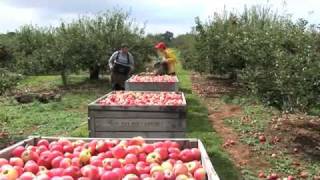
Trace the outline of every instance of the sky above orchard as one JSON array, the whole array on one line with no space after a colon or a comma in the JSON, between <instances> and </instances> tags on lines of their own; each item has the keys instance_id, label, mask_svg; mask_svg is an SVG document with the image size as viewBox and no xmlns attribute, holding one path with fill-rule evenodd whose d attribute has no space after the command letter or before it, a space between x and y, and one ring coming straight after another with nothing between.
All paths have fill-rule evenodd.
<instances>
[{"instance_id":1,"label":"sky above orchard","mask_svg":"<svg viewBox=\"0 0 320 180\"><path fill-rule=\"evenodd\" d=\"M0 0L0 32L3 33L10 31L14 31L22 25L27 24L35 24L39 26L56 26L62 21L69 22L81 15L87 14L90 15L112 9L116 8L120 8L131 13L131 17L142 26L146 23L146 33L161 33L168 30L174 33L175 35L190 32L193 25L194 27L194 18L199 16L201 20L205 20L212 16L214 12L222 12L224 8L228 10L233 10L241 12L246 4L249 7L257 4L270 6L274 10L283 13L291 14L293 19L303 18L314 24L320 24L320 13L319 9L320 5L320 0L285 0L287 1L279 0Z\"/></svg>"}]
</instances>

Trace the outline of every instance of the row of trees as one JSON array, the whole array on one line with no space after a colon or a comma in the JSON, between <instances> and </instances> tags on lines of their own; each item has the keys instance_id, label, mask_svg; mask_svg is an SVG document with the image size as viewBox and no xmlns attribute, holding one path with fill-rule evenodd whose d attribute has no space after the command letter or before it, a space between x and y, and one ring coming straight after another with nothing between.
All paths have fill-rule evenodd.
<instances>
[{"instance_id":1,"label":"row of trees","mask_svg":"<svg viewBox=\"0 0 320 180\"><path fill-rule=\"evenodd\" d=\"M279 15L267 7L253 7L249 9L246 8L242 14L227 12L220 14L216 14L205 23L197 17L194 32L186 36L188 46L183 47L184 63L185 67L201 72L216 74L230 74L233 79L242 83L243 87L247 88L247 92L251 95L255 95L261 98L264 102L281 108L285 110L298 110L305 111L315 106L319 106L320 94L320 38L319 29L313 25L309 26L307 21L301 19L296 22L292 21L289 16L283 15Z\"/></svg>"},{"instance_id":2,"label":"row of trees","mask_svg":"<svg viewBox=\"0 0 320 180\"><path fill-rule=\"evenodd\" d=\"M90 79L98 79L101 70L106 70L107 66L107 62L112 53L118 49L121 43L125 42L130 45L130 49L134 56L138 71L144 68L143 65L149 59L148 56L153 53L153 47L150 40L146 39L144 35L144 27L140 27L130 18L129 14L119 10L115 10L104 13L101 13L94 16L82 16L70 23L62 23L57 27L40 27L32 25L27 25L22 27L14 33L10 33L0 37L0 58L0 62L8 69L14 72L18 72L24 74L60 74L65 85L68 81L68 74L84 70L90 72Z\"/></svg>"}]
</instances>

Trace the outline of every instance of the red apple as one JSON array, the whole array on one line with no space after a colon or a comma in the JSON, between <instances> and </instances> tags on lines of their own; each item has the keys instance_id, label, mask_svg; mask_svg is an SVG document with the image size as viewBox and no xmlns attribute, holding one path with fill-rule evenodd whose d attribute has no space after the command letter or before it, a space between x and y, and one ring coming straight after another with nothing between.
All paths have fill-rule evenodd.
<instances>
[{"instance_id":1,"label":"red apple","mask_svg":"<svg viewBox=\"0 0 320 180\"><path fill-rule=\"evenodd\" d=\"M135 165L133 164L128 164L124 166L125 175L126 174L138 174L138 172Z\"/></svg>"},{"instance_id":2,"label":"red apple","mask_svg":"<svg viewBox=\"0 0 320 180\"><path fill-rule=\"evenodd\" d=\"M136 164L138 161L138 159L136 155L134 154L127 154L125 157L125 164Z\"/></svg>"},{"instance_id":3,"label":"red apple","mask_svg":"<svg viewBox=\"0 0 320 180\"><path fill-rule=\"evenodd\" d=\"M119 168L122 167L122 166L119 160L115 158L107 158L103 160L102 163L103 166L105 170L111 170L115 168Z\"/></svg>"},{"instance_id":4,"label":"red apple","mask_svg":"<svg viewBox=\"0 0 320 180\"><path fill-rule=\"evenodd\" d=\"M24 166L24 171L28 172L32 172L33 174L37 174L38 170L39 172L39 167L36 162L32 161L34 160L30 160L26 162Z\"/></svg>"},{"instance_id":5,"label":"red apple","mask_svg":"<svg viewBox=\"0 0 320 180\"><path fill-rule=\"evenodd\" d=\"M81 174L85 177L87 177L91 179L92 180L99 180L100 176L99 178L99 171L97 167L91 165L87 165L81 168Z\"/></svg>"},{"instance_id":6,"label":"red apple","mask_svg":"<svg viewBox=\"0 0 320 180\"><path fill-rule=\"evenodd\" d=\"M37 177L31 172L24 172L19 178L19 180L33 180Z\"/></svg>"},{"instance_id":7,"label":"red apple","mask_svg":"<svg viewBox=\"0 0 320 180\"><path fill-rule=\"evenodd\" d=\"M24 161L25 162L29 161L30 160L37 161L39 157L38 153L34 152L36 151L29 150L25 150L21 155L21 157Z\"/></svg>"},{"instance_id":8,"label":"red apple","mask_svg":"<svg viewBox=\"0 0 320 180\"><path fill-rule=\"evenodd\" d=\"M22 167L18 166L13 166L13 167L17 172L19 177L24 171L23 166Z\"/></svg>"},{"instance_id":9,"label":"red apple","mask_svg":"<svg viewBox=\"0 0 320 180\"><path fill-rule=\"evenodd\" d=\"M46 174L48 174L50 178L57 176L57 177L62 176L63 176L63 173L64 169L60 168L52 168L54 169L50 169L48 173Z\"/></svg>"},{"instance_id":10,"label":"red apple","mask_svg":"<svg viewBox=\"0 0 320 180\"><path fill-rule=\"evenodd\" d=\"M133 174L128 174L121 180L139 180L139 177L137 175Z\"/></svg>"},{"instance_id":11,"label":"red apple","mask_svg":"<svg viewBox=\"0 0 320 180\"><path fill-rule=\"evenodd\" d=\"M143 137L139 136L135 137L134 137L129 140L128 144L131 145L137 145L142 146L140 145L144 144L145 141Z\"/></svg>"},{"instance_id":12,"label":"red apple","mask_svg":"<svg viewBox=\"0 0 320 180\"><path fill-rule=\"evenodd\" d=\"M62 153L64 153L63 148L63 146L58 144L54 145L52 145L50 149L50 151L58 151Z\"/></svg>"},{"instance_id":13,"label":"red apple","mask_svg":"<svg viewBox=\"0 0 320 180\"><path fill-rule=\"evenodd\" d=\"M63 175L68 176L72 176L70 177L77 178L81 176L81 175L79 167L74 166L70 166L63 170Z\"/></svg>"},{"instance_id":14,"label":"red apple","mask_svg":"<svg viewBox=\"0 0 320 180\"><path fill-rule=\"evenodd\" d=\"M142 149L143 147L144 152L148 154L154 151L155 148L153 144L143 144Z\"/></svg>"},{"instance_id":15,"label":"red apple","mask_svg":"<svg viewBox=\"0 0 320 180\"><path fill-rule=\"evenodd\" d=\"M266 141L266 137L264 135L260 135L259 137L259 141L262 143L264 143Z\"/></svg>"},{"instance_id":16,"label":"red apple","mask_svg":"<svg viewBox=\"0 0 320 180\"><path fill-rule=\"evenodd\" d=\"M200 150L196 148L192 148L191 151L193 155L193 159L196 160L201 160L201 154Z\"/></svg>"},{"instance_id":17,"label":"red apple","mask_svg":"<svg viewBox=\"0 0 320 180\"><path fill-rule=\"evenodd\" d=\"M188 168L186 167L187 166L181 163L177 164L175 164L173 170L173 171L175 175L175 176L182 175L187 175L188 173Z\"/></svg>"},{"instance_id":18,"label":"red apple","mask_svg":"<svg viewBox=\"0 0 320 180\"><path fill-rule=\"evenodd\" d=\"M101 177L101 180L121 180L120 176L116 173L112 171L107 171L103 173Z\"/></svg>"},{"instance_id":19,"label":"red apple","mask_svg":"<svg viewBox=\"0 0 320 180\"><path fill-rule=\"evenodd\" d=\"M140 174L149 174L150 170L150 166L148 165L149 164L143 161L139 161L136 165L136 170L137 168L138 174L142 175Z\"/></svg>"},{"instance_id":20,"label":"red apple","mask_svg":"<svg viewBox=\"0 0 320 180\"><path fill-rule=\"evenodd\" d=\"M166 160L168 157L168 150L166 148L162 147L163 148L157 148L153 151L156 152L158 152L159 153L162 160Z\"/></svg>"},{"instance_id":21,"label":"red apple","mask_svg":"<svg viewBox=\"0 0 320 180\"><path fill-rule=\"evenodd\" d=\"M154 172L152 175L152 177L156 180L165 180L164 173L165 172L161 172L157 171L158 172Z\"/></svg>"},{"instance_id":22,"label":"red apple","mask_svg":"<svg viewBox=\"0 0 320 180\"><path fill-rule=\"evenodd\" d=\"M193 154L191 150L189 149L185 149L181 151L179 155L181 160L185 162L188 162L193 160Z\"/></svg>"},{"instance_id":23,"label":"red apple","mask_svg":"<svg viewBox=\"0 0 320 180\"><path fill-rule=\"evenodd\" d=\"M182 175L178 175L175 180L189 180L188 176L184 174L180 174Z\"/></svg>"},{"instance_id":24,"label":"red apple","mask_svg":"<svg viewBox=\"0 0 320 180\"><path fill-rule=\"evenodd\" d=\"M22 167L24 166L24 162L21 158L17 157L11 157L9 160L9 164L13 166L17 166Z\"/></svg>"},{"instance_id":25,"label":"red apple","mask_svg":"<svg viewBox=\"0 0 320 180\"><path fill-rule=\"evenodd\" d=\"M120 178L123 178L125 175L125 170L122 168L115 168L113 169L112 170L112 171L118 174Z\"/></svg>"},{"instance_id":26,"label":"red apple","mask_svg":"<svg viewBox=\"0 0 320 180\"><path fill-rule=\"evenodd\" d=\"M138 161L146 161L147 156L148 155L144 153L140 153L139 155L138 153Z\"/></svg>"},{"instance_id":27,"label":"red apple","mask_svg":"<svg viewBox=\"0 0 320 180\"><path fill-rule=\"evenodd\" d=\"M40 145L41 146L38 146L36 151L40 156L43 152L48 151L48 148L46 146L42 145Z\"/></svg>"},{"instance_id":28,"label":"red apple","mask_svg":"<svg viewBox=\"0 0 320 180\"><path fill-rule=\"evenodd\" d=\"M60 167L60 163L64 158L62 156L58 156L54 158L51 162L51 166L54 168L59 168Z\"/></svg>"},{"instance_id":29,"label":"red apple","mask_svg":"<svg viewBox=\"0 0 320 180\"><path fill-rule=\"evenodd\" d=\"M169 156L170 159L179 160L179 156L180 157L178 153L170 153Z\"/></svg>"},{"instance_id":30,"label":"red apple","mask_svg":"<svg viewBox=\"0 0 320 180\"><path fill-rule=\"evenodd\" d=\"M173 171L169 169L165 169L164 172L164 176L165 180L175 180L176 176L174 175Z\"/></svg>"},{"instance_id":31,"label":"red apple","mask_svg":"<svg viewBox=\"0 0 320 180\"><path fill-rule=\"evenodd\" d=\"M37 143L37 146L41 146L42 145L48 148L49 148L49 144L48 140L44 139L40 139Z\"/></svg>"},{"instance_id":32,"label":"red apple","mask_svg":"<svg viewBox=\"0 0 320 180\"><path fill-rule=\"evenodd\" d=\"M194 173L194 178L197 180L206 180L206 172L204 168L201 168L197 169Z\"/></svg>"},{"instance_id":33,"label":"red apple","mask_svg":"<svg viewBox=\"0 0 320 180\"><path fill-rule=\"evenodd\" d=\"M63 146L63 152L67 153L66 152L72 153L74 149L74 147L70 144Z\"/></svg>"},{"instance_id":34,"label":"red apple","mask_svg":"<svg viewBox=\"0 0 320 180\"><path fill-rule=\"evenodd\" d=\"M12 156L17 157L21 157L22 153L26 150L25 149L23 146L19 146L15 148L11 153ZM0 161L0 165L1 167L1 163Z\"/></svg>"},{"instance_id":35,"label":"red apple","mask_svg":"<svg viewBox=\"0 0 320 180\"><path fill-rule=\"evenodd\" d=\"M173 147L169 147L168 150L169 153L175 153L179 154L181 152L180 149Z\"/></svg>"},{"instance_id":36,"label":"red apple","mask_svg":"<svg viewBox=\"0 0 320 180\"><path fill-rule=\"evenodd\" d=\"M176 148L181 149L181 148L180 144L176 142L172 142L170 146L172 148Z\"/></svg>"},{"instance_id":37,"label":"red apple","mask_svg":"<svg viewBox=\"0 0 320 180\"><path fill-rule=\"evenodd\" d=\"M50 177L46 174L40 174L36 176L36 180L50 180Z\"/></svg>"},{"instance_id":38,"label":"red apple","mask_svg":"<svg viewBox=\"0 0 320 180\"><path fill-rule=\"evenodd\" d=\"M101 166L102 166L102 158L101 158L97 156L92 156L90 159L90 164L98 167Z\"/></svg>"},{"instance_id":39,"label":"red apple","mask_svg":"<svg viewBox=\"0 0 320 180\"><path fill-rule=\"evenodd\" d=\"M60 161L59 166L59 167L64 169L71 166L72 164L71 159L69 158L64 158Z\"/></svg>"},{"instance_id":40,"label":"red apple","mask_svg":"<svg viewBox=\"0 0 320 180\"><path fill-rule=\"evenodd\" d=\"M99 153L106 152L109 148L108 144L103 140L99 140L96 145L96 151Z\"/></svg>"},{"instance_id":41,"label":"red apple","mask_svg":"<svg viewBox=\"0 0 320 180\"><path fill-rule=\"evenodd\" d=\"M143 150L141 146L135 145L130 145L132 146L128 146L126 150L127 150L127 153L129 153L137 155L142 152L143 152Z\"/></svg>"},{"instance_id":42,"label":"red apple","mask_svg":"<svg viewBox=\"0 0 320 180\"><path fill-rule=\"evenodd\" d=\"M6 164L9 164L9 161L8 160L4 158L0 158L0 167Z\"/></svg>"},{"instance_id":43,"label":"red apple","mask_svg":"<svg viewBox=\"0 0 320 180\"><path fill-rule=\"evenodd\" d=\"M73 158L71 160L71 165L73 166L80 167L81 165L80 159L77 157Z\"/></svg>"},{"instance_id":44,"label":"red apple","mask_svg":"<svg viewBox=\"0 0 320 180\"><path fill-rule=\"evenodd\" d=\"M118 146L113 147L111 150L112 153L114 157L118 159L123 158L126 156L126 151L123 147L118 145Z\"/></svg>"}]
</instances>

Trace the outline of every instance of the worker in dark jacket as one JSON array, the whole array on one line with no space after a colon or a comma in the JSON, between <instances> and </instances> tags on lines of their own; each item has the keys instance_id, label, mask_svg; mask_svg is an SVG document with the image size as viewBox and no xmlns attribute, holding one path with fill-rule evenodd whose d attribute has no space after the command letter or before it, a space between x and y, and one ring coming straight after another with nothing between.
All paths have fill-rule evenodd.
<instances>
[{"instance_id":1,"label":"worker in dark jacket","mask_svg":"<svg viewBox=\"0 0 320 180\"><path fill-rule=\"evenodd\" d=\"M123 43L121 46L121 49L113 53L109 60L109 67L111 71L112 90L124 90L124 85L125 81L129 78L129 75L133 72L134 68L134 60L132 55L128 50L128 45Z\"/></svg>"}]
</instances>

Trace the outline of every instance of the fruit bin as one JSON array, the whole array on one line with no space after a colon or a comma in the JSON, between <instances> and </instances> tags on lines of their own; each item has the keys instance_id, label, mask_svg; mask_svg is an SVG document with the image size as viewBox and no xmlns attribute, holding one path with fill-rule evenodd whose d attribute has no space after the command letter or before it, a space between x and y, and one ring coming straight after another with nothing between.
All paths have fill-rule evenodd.
<instances>
[{"instance_id":1,"label":"fruit bin","mask_svg":"<svg viewBox=\"0 0 320 180\"><path fill-rule=\"evenodd\" d=\"M182 99L182 105L143 105L145 106L137 105L132 105L128 106L120 105L100 105L99 102L116 92L113 91L96 100L88 105L88 114L89 136L94 137L128 138L136 136L140 136L148 138L181 138L185 137L186 123L186 109L187 111L186 101L183 93L175 93L181 95ZM146 93L159 94L162 92L146 91L141 92L135 91L132 93Z\"/></svg>"},{"instance_id":2,"label":"fruit bin","mask_svg":"<svg viewBox=\"0 0 320 180\"><path fill-rule=\"evenodd\" d=\"M132 91L178 91L179 87L179 81L177 77L178 76L173 76L174 82L154 82L150 81L146 82L137 82L132 80L136 77L134 76L130 77L125 83L125 90ZM153 75L146 75L148 76L140 75L135 75L143 78L144 77L156 77Z\"/></svg>"},{"instance_id":3,"label":"fruit bin","mask_svg":"<svg viewBox=\"0 0 320 180\"><path fill-rule=\"evenodd\" d=\"M201 154L201 163L207 174L207 180L219 180L219 177L216 172L207 153L203 144L200 139L194 139L186 138L180 139L164 138L166 139L160 138L148 138L144 139L146 143L153 143L155 142L168 140L176 142L183 148L198 148ZM23 145L21 146L32 145L36 145L39 140L44 139L48 140L49 142L58 140L62 137L48 137L32 136L28 138L8 147L2 150L0 150L0 158L4 158L9 159L11 156L11 152L17 147ZM109 140L115 139L124 140L127 138L85 138L67 137L63 137L61 138L66 139L72 141L82 140L86 142L88 142L94 140L104 140L111 139Z\"/></svg>"}]
</instances>

